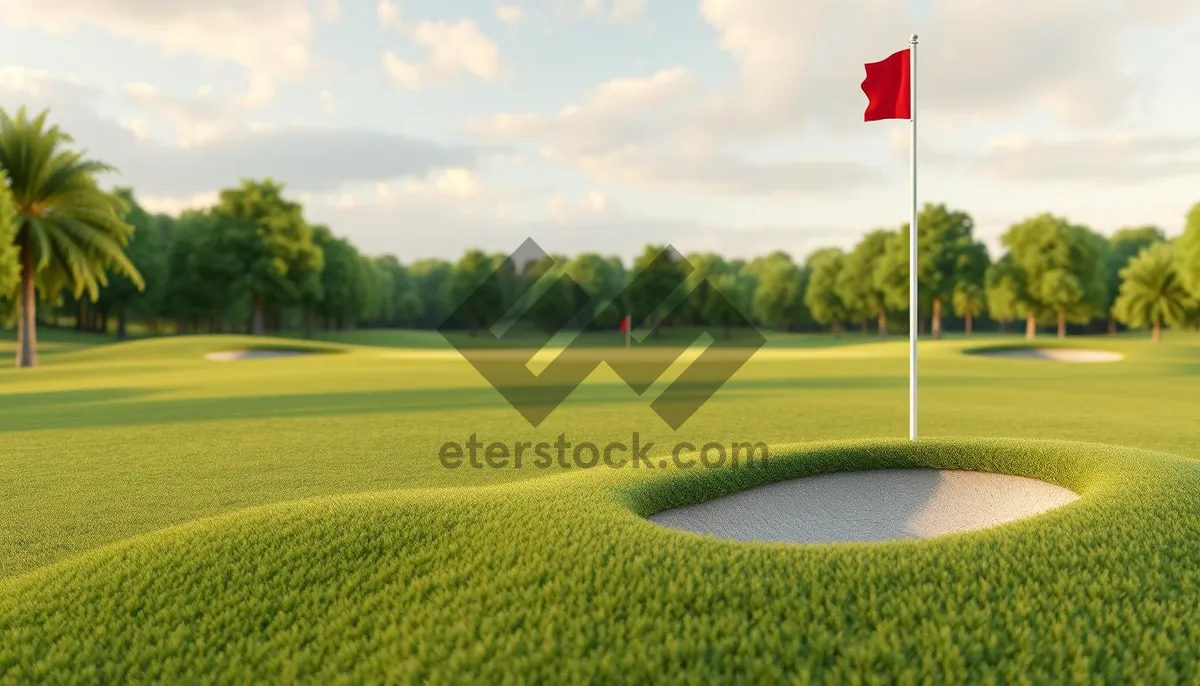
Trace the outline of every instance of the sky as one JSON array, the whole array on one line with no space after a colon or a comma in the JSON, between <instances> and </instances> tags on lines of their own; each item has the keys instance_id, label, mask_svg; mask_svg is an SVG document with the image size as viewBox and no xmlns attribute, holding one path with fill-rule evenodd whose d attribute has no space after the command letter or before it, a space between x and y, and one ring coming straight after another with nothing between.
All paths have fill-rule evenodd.
<instances>
[{"instance_id":1,"label":"sky","mask_svg":"<svg viewBox=\"0 0 1200 686\"><path fill-rule=\"evenodd\" d=\"M132 187L147 209L172 213L212 203L220 189L269 175L304 205L309 221L326 224L370 254L454 258L470 247L509 253L530 236L550 253L597 251L629 258L649 242L746 258L782 249L798 257L824 246L851 247L865 231L904 224L909 212L909 130L907 121L864 122L863 65L907 47L909 34L918 33L919 199L969 211L994 255L1008 225L1049 211L1107 234L1124 226L1154 224L1175 235L1200 194L1200 89L1193 87L1200 61L1200 0L1053 0L1049 2L910 0L212 0L200 3L147 0L0 0L0 107L43 109L93 157L121 170L105 182Z\"/></svg>"}]
</instances>

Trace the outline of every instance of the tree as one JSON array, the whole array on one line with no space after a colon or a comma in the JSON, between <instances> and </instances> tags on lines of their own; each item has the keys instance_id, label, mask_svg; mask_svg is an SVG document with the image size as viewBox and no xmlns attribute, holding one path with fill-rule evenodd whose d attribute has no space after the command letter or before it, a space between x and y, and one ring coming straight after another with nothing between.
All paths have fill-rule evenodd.
<instances>
[{"instance_id":1,"label":"tree","mask_svg":"<svg viewBox=\"0 0 1200 686\"><path fill-rule=\"evenodd\" d=\"M1112 314L1112 310L1119 292L1121 282L1120 271L1147 246L1165 241L1165 236L1159 228L1152 226L1119 229L1108 239L1105 254L1105 272L1106 282L1104 310L1110 314L1108 318L1110 335L1116 333L1116 320Z\"/></svg>"},{"instance_id":2,"label":"tree","mask_svg":"<svg viewBox=\"0 0 1200 686\"><path fill-rule=\"evenodd\" d=\"M941 320L944 306L951 303L955 287L960 283L982 283L988 263L987 247L973 239L974 222L967 212L947 209L946 205L927 203L918 215L918 290L920 310L930 312L932 335L940 339L942 332ZM875 274L877 285L885 294L885 299L889 307L902 311L909 310L909 225L905 224L889 242Z\"/></svg>"},{"instance_id":3,"label":"tree","mask_svg":"<svg viewBox=\"0 0 1200 686\"><path fill-rule=\"evenodd\" d=\"M627 305L623 303L614 303L614 307L604 306L618 297L624 284L625 273L619 259L606 258L594 253L583 253L566 263L565 271L577 284L591 296L596 307L592 314L596 317L593 323L595 327L602 329L613 329L619 325L619 312L627 312Z\"/></svg>"},{"instance_id":4,"label":"tree","mask_svg":"<svg viewBox=\"0 0 1200 686\"><path fill-rule=\"evenodd\" d=\"M6 179L0 179L0 327L10 324L15 312L12 307L20 280L20 269L17 250L13 242L15 231L15 207Z\"/></svg>"},{"instance_id":5,"label":"tree","mask_svg":"<svg viewBox=\"0 0 1200 686\"><path fill-rule=\"evenodd\" d=\"M397 291L396 278L403 279L405 289L407 285L407 272L394 256L386 255L377 257L360 256L361 267L364 277L364 302L359 317L364 324L378 326L398 322L396 313Z\"/></svg>"},{"instance_id":6,"label":"tree","mask_svg":"<svg viewBox=\"0 0 1200 686\"><path fill-rule=\"evenodd\" d=\"M1193 206L1188 215L1183 235L1176 239L1176 252L1177 266L1181 280L1193 297L1200 298L1200 202Z\"/></svg>"},{"instance_id":7,"label":"tree","mask_svg":"<svg viewBox=\"0 0 1200 686\"><path fill-rule=\"evenodd\" d=\"M841 300L854 315L860 317L875 317L878 337L883 338L887 336L887 293L875 279L875 274L887 251L889 243L896 232L882 230L877 230L867 234L846 258L843 268L839 274L836 287Z\"/></svg>"},{"instance_id":8,"label":"tree","mask_svg":"<svg viewBox=\"0 0 1200 686\"><path fill-rule=\"evenodd\" d=\"M985 292L986 308L995 319L1006 329L1008 324L1015 320L1026 316L1027 299L1023 273L1010 256L1006 254L1001 259L989 266L985 278Z\"/></svg>"},{"instance_id":9,"label":"tree","mask_svg":"<svg viewBox=\"0 0 1200 686\"><path fill-rule=\"evenodd\" d=\"M791 327L802 323L810 317L805 300L807 280L804 268L793 263L789 256L779 255L764 265L753 291L752 308L754 315L763 325L783 331ZM728 292L737 292L738 282L726 285Z\"/></svg>"},{"instance_id":10,"label":"tree","mask_svg":"<svg viewBox=\"0 0 1200 686\"><path fill-rule=\"evenodd\" d=\"M1100 239L1088 229L1047 213L1014 225L1003 237L1003 241L1023 275L1026 301L1023 305L1027 316L1027 335L1032 338L1036 330L1035 320L1046 314L1055 317L1059 338L1065 337L1067 321L1085 323L1102 310L1104 298L1104 265Z\"/></svg>"},{"instance_id":11,"label":"tree","mask_svg":"<svg viewBox=\"0 0 1200 686\"><path fill-rule=\"evenodd\" d=\"M705 323L707 318L706 314L710 306L710 293L716 279L728 271L728 266L721 256L711 252L691 253L685 259L694 268L685 280L687 290L694 295L686 300L681 308L681 317L687 325L700 325Z\"/></svg>"},{"instance_id":12,"label":"tree","mask_svg":"<svg viewBox=\"0 0 1200 686\"><path fill-rule=\"evenodd\" d=\"M826 248L813 253L806 262L809 273L808 283L804 295L804 300L814 320L821 324L831 326L835 335L841 335L842 325L850 312L838 293L837 284L839 274L845 264L846 254L838 248Z\"/></svg>"},{"instance_id":13,"label":"tree","mask_svg":"<svg viewBox=\"0 0 1200 686\"><path fill-rule=\"evenodd\" d=\"M751 313L758 323L765 326L775 326L768 323L760 316L760 308L767 306L769 299L764 299L760 304L759 297L759 287L763 276L776 264L795 265L791 255L783 251L777 250L767 255L755 258L747 262L737 261L729 266L731 272L737 274L738 284L737 293L743 300L736 303L745 313Z\"/></svg>"},{"instance_id":14,"label":"tree","mask_svg":"<svg viewBox=\"0 0 1200 686\"><path fill-rule=\"evenodd\" d=\"M480 250L474 249L467 251L454 266L448 284L446 295L446 310L452 312L456 312L463 319L455 324L466 327L472 337L476 336L478 330L489 318L497 316L504 306L506 295L501 288L489 288L478 293L474 293L497 268L493 258Z\"/></svg>"},{"instance_id":15,"label":"tree","mask_svg":"<svg viewBox=\"0 0 1200 686\"><path fill-rule=\"evenodd\" d=\"M632 279L626 292L634 326L648 318L650 319L654 337L658 338L661 320L665 314L664 303L686 278L684 264L680 255L672 249L661 246L648 245L634 261L630 275Z\"/></svg>"},{"instance_id":16,"label":"tree","mask_svg":"<svg viewBox=\"0 0 1200 686\"><path fill-rule=\"evenodd\" d=\"M117 314L117 338L122 340L127 337L127 323L130 315L153 318L160 314L167 285L168 247L170 238L166 233L170 228L170 217L149 215L136 201L131 188L118 188L113 192L122 199L128 208L123 219L135 229L126 251L127 256L144 279L145 287L141 288L129 277L118 274L111 279L107 288L102 291L98 303L106 313L111 308Z\"/></svg>"},{"instance_id":17,"label":"tree","mask_svg":"<svg viewBox=\"0 0 1200 686\"><path fill-rule=\"evenodd\" d=\"M135 229L120 218L126 208L120 198L99 188L95 175L114 170L108 165L84 158L85 154L62 149L74 140L55 126L46 127L47 110L30 120L22 107L14 118L0 109L0 168L7 176L16 214L14 240L20 261L18 346L17 367L36 366L36 306L39 281L45 293L56 293L65 286L72 287L77 298L86 292L94 302L98 297L100 287L107 283L107 270L127 275L139 288L144 286L141 275L123 251Z\"/></svg>"},{"instance_id":18,"label":"tree","mask_svg":"<svg viewBox=\"0 0 1200 686\"><path fill-rule=\"evenodd\" d=\"M167 283L164 299L164 311L179 321L198 328L201 321L207 322L211 331L226 322L236 308L248 298L248 285L242 259L237 252L245 244L255 239L253 227L243 222L233 221L209 211L187 211L175 223L173 239L168 256Z\"/></svg>"},{"instance_id":19,"label":"tree","mask_svg":"<svg viewBox=\"0 0 1200 686\"><path fill-rule=\"evenodd\" d=\"M408 272L413 292L417 295L421 303L420 316L427 327L436 328L442 325L448 314L447 303L449 286L454 269L448 261L437 259L423 259L415 262L409 266Z\"/></svg>"},{"instance_id":20,"label":"tree","mask_svg":"<svg viewBox=\"0 0 1200 686\"><path fill-rule=\"evenodd\" d=\"M576 302L576 294L573 288L559 281L566 268L568 261L562 256L547 255L526 265L522 277L530 284L536 283L544 277L551 279L551 285L539 294L536 300L531 301L528 309L524 315L545 332L552 335L564 329L584 303Z\"/></svg>"},{"instance_id":21,"label":"tree","mask_svg":"<svg viewBox=\"0 0 1200 686\"><path fill-rule=\"evenodd\" d=\"M965 335L970 336L973 332L973 320L983 313L985 305L985 296L983 288L975 283L963 281L957 285L953 294L953 308L956 315L964 318Z\"/></svg>"},{"instance_id":22,"label":"tree","mask_svg":"<svg viewBox=\"0 0 1200 686\"><path fill-rule=\"evenodd\" d=\"M1151 327L1154 342L1160 342L1163 325L1175 327L1184 326L1195 316L1198 302L1184 286L1178 270L1174 248L1170 244L1160 242L1146 247L1122 269L1120 274L1122 281L1119 293L1113 308L1113 313L1119 321L1133 328Z\"/></svg>"},{"instance_id":23,"label":"tree","mask_svg":"<svg viewBox=\"0 0 1200 686\"><path fill-rule=\"evenodd\" d=\"M415 291L410 290L403 293L396 302L394 312L395 318L406 327L414 327L416 322L422 315L422 303Z\"/></svg>"},{"instance_id":24,"label":"tree","mask_svg":"<svg viewBox=\"0 0 1200 686\"><path fill-rule=\"evenodd\" d=\"M900 312L910 311L909 264L909 229L906 223L899 231L893 232L885 242L884 253L877 262L873 278L873 288L883 294L885 309ZM918 295L920 299L918 312L928 309L929 300L927 292L918 285Z\"/></svg>"},{"instance_id":25,"label":"tree","mask_svg":"<svg viewBox=\"0 0 1200 686\"><path fill-rule=\"evenodd\" d=\"M320 298L315 308L324 321L323 325L327 328L341 329L354 324L366 309L368 281L372 276L358 251L347 239L334 236L327 226L318 225L313 227L313 239L324 255L324 265L320 273Z\"/></svg>"},{"instance_id":26,"label":"tree","mask_svg":"<svg viewBox=\"0 0 1200 686\"><path fill-rule=\"evenodd\" d=\"M941 318L943 306L951 302L956 287L964 283L982 283L988 262L986 247L973 239L974 221L966 212L949 210L945 205L926 204L918 218L919 289L928 293L931 307L931 332L936 339L942 336Z\"/></svg>"},{"instance_id":27,"label":"tree","mask_svg":"<svg viewBox=\"0 0 1200 686\"><path fill-rule=\"evenodd\" d=\"M322 250L313 242L312 229L304 219L300 205L283 197L283 185L267 179L260 181L244 180L239 188L222 190L214 212L217 216L246 225L251 231L241 231L236 234L243 239L235 252L241 262L246 285L251 297L250 332L255 335L264 334L264 314L267 304L297 304L304 298L306 287L311 288L309 278L320 273L323 263Z\"/></svg>"},{"instance_id":28,"label":"tree","mask_svg":"<svg viewBox=\"0 0 1200 686\"><path fill-rule=\"evenodd\" d=\"M745 311L740 308L738 304L746 299L743 293L744 282L738 278L737 274L727 272L718 276L711 281L711 287L703 304L702 318L705 323L721 326L724 330L724 336L727 340L732 337L732 325L740 321L745 321Z\"/></svg>"}]
</instances>

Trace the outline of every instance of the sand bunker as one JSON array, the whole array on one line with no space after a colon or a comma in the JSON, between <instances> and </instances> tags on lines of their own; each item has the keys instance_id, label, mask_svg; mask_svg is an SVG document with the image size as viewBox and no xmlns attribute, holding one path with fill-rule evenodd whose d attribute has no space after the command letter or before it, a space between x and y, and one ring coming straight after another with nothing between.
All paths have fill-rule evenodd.
<instances>
[{"instance_id":1,"label":"sand bunker","mask_svg":"<svg viewBox=\"0 0 1200 686\"><path fill-rule=\"evenodd\" d=\"M1034 348L982 351L973 354L986 357L995 357L1044 360L1071 363L1089 363L1112 362L1123 360L1124 356L1120 353L1108 351L1075 349Z\"/></svg>"},{"instance_id":2,"label":"sand bunker","mask_svg":"<svg viewBox=\"0 0 1200 686\"><path fill-rule=\"evenodd\" d=\"M310 354L304 351L286 350L233 350L231 351L219 351L206 354L205 358L209 360L218 361L236 361L252 359L259 359L300 356Z\"/></svg>"},{"instance_id":3,"label":"sand bunker","mask_svg":"<svg viewBox=\"0 0 1200 686\"><path fill-rule=\"evenodd\" d=\"M1031 478L979 472L924 469L895 469L824 474L756 487L703 503L665 511L650 516L649 520L667 527L739 541L814 543L900 539L923 539L993 526L1050 510L1078 499L1076 492Z\"/></svg>"}]
</instances>

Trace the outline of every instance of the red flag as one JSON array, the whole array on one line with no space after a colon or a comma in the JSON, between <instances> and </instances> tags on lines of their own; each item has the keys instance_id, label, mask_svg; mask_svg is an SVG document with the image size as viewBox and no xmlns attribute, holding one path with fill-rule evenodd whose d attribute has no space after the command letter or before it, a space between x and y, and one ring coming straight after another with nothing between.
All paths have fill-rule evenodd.
<instances>
[{"instance_id":1,"label":"red flag","mask_svg":"<svg viewBox=\"0 0 1200 686\"><path fill-rule=\"evenodd\" d=\"M881 61L865 64L866 76L861 86L869 101L865 114L865 122L889 119L911 119L910 49L906 49L895 53Z\"/></svg>"},{"instance_id":2,"label":"red flag","mask_svg":"<svg viewBox=\"0 0 1200 686\"><path fill-rule=\"evenodd\" d=\"M621 319L620 330L623 333L628 333L630 330L630 317L631 316L627 315Z\"/></svg>"}]
</instances>

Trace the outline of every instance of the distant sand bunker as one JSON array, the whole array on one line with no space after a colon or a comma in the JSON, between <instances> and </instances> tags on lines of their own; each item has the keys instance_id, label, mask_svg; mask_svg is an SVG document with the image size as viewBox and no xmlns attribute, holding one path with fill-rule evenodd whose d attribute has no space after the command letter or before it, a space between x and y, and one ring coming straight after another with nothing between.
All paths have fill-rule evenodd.
<instances>
[{"instance_id":1,"label":"distant sand bunker","mask_svg":"<svg viewBox=\"0 0 1200 686\"><path fill-rule=\"evenodd\" d=\"M651 521L667 527L739 541L817 543L903 539L926 539L950 533L981 529L1041 513L1072 502L1080 497L1068 489L1030 478L981 472L922 469L894 469L823 474L760 486L703 503L660 512L649 517Z\"/></svg>"},{"instance_id":2,"label":"distant sand bunker","mask_svg":"<svg viewBox=\"0 0 1200 686\"><path fill-rule=\"evenodd\" d=\"M205 359L216 361L236 361L252 359L258 359L301 356L311 354L305 351L283 350L233 350L231 351L221 351L209 353L205 355Z\"/></svg>"},{"instance_id":3,"label":"distant sand bunker","mask_svg":"<svg viewBox=\"0 0 1200 686\"><path fill-rule=\"evenodd\" d=\"M1035 348L1019 349L984 351L973 353L979 356L1045 360L1070 363L1095 363L1120 361L1124 359L1123 354L1109 351L1075 349Z\"/></svg>"}]
</instances>

